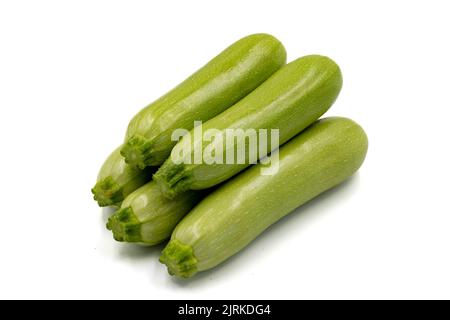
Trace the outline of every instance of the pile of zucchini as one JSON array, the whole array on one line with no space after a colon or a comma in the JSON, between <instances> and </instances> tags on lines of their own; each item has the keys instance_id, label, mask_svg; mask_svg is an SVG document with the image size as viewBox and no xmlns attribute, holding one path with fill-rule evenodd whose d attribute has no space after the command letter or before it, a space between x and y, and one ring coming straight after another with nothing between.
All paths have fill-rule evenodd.
<instances>
[{"instance_id":1,"label":"pile of zucchini","mask_svg":"<svg viewBox=\"0 0 450 320\"><path fill-rule=\"evenodd\" d=\"M281 42L269 34L253 34L237 41L176 87L140 111L130 122L123 143L105 160L91 193L100 206L114 206L118 209L109 218L107 226L116 241L154 245L171 238L159 257L171 275L188 278L200 271L212 268L237 253L271 225L309 200L342 182L358 170L364 160L368 145L367 136L358 124L347 118L335 117L319 119L334 103L342 87L342 74L337 64L326 56L313 55L305 56L286 64L286 52ZM194 131L194 121L203 121L203 130L212 129L223 133L228 129L279 129L280 149L266 149L264 162L252 163L247 156L246 162L233 164L181 163L173 161L175 151L187 144L207 146L202 137L194 134L186 135L177 142L171 139L173 131L180 128ZM261 170L269 159L276 156L278 160L278 171L271 175L262 175Z\"/></svg>"}]
</instances>

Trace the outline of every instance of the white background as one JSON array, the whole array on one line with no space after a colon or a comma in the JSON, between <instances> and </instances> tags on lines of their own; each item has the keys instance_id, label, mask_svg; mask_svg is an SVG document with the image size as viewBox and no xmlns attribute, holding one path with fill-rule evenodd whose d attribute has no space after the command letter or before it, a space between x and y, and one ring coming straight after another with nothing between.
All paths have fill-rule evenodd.
<instances>
[{"instance_id":1,"label":"white background","mask_svg":"<svg viewBox=\"0 0 450 320\"><path fill-rule=\"evenodd\" d=\"M2 203L0 211L0 298L146 298L150 299L255 298L450 298L449 117L450 67L450 8L447 1L221 1L109 1L1 1L0 8L0 135L1 142L0 191ZM311 53L328 55L340 64L344 77L344 85L340 97L328 114L351 117L366 129L370 142L367 159L358 174L347 183L301 208L271 228L245 250L215 270L201 274L190 281L178 281L168 276L164 267L157 260L162 246L150 249L115 243L104 227L107 214L93 203L90 191L103 160L122 140L128 120L141 108L167 91L240 37L257 32L271 33L281 40L287 49L289 60Z\"/></svg>"}]
</instances>

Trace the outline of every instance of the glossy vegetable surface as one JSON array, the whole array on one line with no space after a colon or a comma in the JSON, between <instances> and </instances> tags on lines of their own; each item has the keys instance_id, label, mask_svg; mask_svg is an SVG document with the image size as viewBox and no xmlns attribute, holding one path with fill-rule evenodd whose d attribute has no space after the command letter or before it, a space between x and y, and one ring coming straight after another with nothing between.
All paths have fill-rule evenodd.
<instances>
[{"instance_id":1,"label":"glossy vegetable surface","mask_svg":"<svg viewBox=\"0 0 450 320\"><path fill-rule=\"evenodd\" d=\"M194 128L194 121L205 121L219 114L251 92L286 63L286 53L284 47L276 38L267 34L254 34L241 39L233 44L172 90L140 111L129 124L124 143L121 152L128 164L141 168L148 166L159 166L168 157L172 148L176 142L172 141L171 137L174 130L181 128L188 130ZM176 67L175 62L171 67Z\"/></svg>"},{"instance_id":2,"label":"glossy vegetable surface","mask_svg":"<svg viewBox=\"0 0 450 320\"><path fill-rule=\"evenodd\" d=\"M226 183L204 199L180 222L174 231L170 241L162 253L160 261L167 265L169 273L181 277L191 277L197 272L213 268L242 249L271 225L304 203L342 182L358 170L364 160L368 145L367 136L361 127L350 119L342 118L328 118L317 122L283 146L279 152L279 171L272 176L260 174L261 164L256 165Z\"/></svg>"},{"instance_id":3,"label":"glossy vegetable surface","mask_svg":"<svg viewBox=\"0 0 450 320\"><path fill-rule=\"evenodd\" d=\"M315 55L300 58L284 66L254 91L233 106L214 118L203 124L202 130L205 132L211 129L219 131L225 137L227 130L240 129L244 130L279 129L279 145L287 141L311 124L329 109L339 94L342 84L342 76L338 65L327 57ZM170 198L189 189L196 190L208 188L226 180L250 165L248 158L249 152L246 153L247 158L244 163L234 163L210 164L203 161L196 163L191 159L195 158L196 149L201 148L204 155L206 149L215 144L222 144L221 148L214 146L215 151L224 153L220 158L225 159L228 153L236 151L237 141L223 145L226 139L216 139L212 142L207 142L204 136L196 135L193 129L190 135L185 136L174 148L171 155L154 176L166 196ZM181 150L189 150L181 161L174 161ZM273 146L267 146L267 152L257 152L264 157ZM247 145L249 140L244 140Z\"/></svg>"}]
</instances>

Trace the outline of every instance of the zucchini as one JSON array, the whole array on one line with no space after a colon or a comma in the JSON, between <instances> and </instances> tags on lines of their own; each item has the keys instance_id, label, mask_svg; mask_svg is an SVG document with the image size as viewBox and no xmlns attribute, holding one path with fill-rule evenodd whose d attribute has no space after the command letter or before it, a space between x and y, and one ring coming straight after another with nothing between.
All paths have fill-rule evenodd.
<instances>
[{"instance_id":1,"label":"zucchini","mask_svg":"<svg viewBox=\"0 0 450 320\"><path fill-rule=\"evenodd\" d=\"M96 200L101 207L108 206L117 206L128 195L135 190L149 181L154 170L155 169L149 167L144 170L140 170L131 166L126 164L124 159L120 154L120 146L108 156L101 168L95 186L90 190L94 195L94 200Z\"/></svg>"},{"instance_id":2,"label":"zucchini","mask_svg":"<svg viewBox=\"0 0 450 320\"><path fill-rule=\"evenodd\" d=\"M176 144L171 139L172 132L176 129L181 128L188 130L194 128L194 121L205 121L217 115L238 101L257 87L286 63L286 53L284 47L276 38L267 34L255 34L243 38L233 44L172 90L140 111L130 122L127 131L124 145L121 151L128 164L141 168L161 165L170 154L171 149Z\"/></svg>"},{"instance_id":3,"label":"zucchini","mask_svg":"<svg viewBox=\"0 0 450 320\"><path fill-rule=\"evenodd\" d=\"M316 55L310 55L298 59L284 66L260 86L232 107L203 124L203 132L210 130L217 130L225 137L228 129L279 129L279 144L281 145L311 124L328 110L339 94L342 84L342 76L338 65L327 57ZM189 189L196 190L208 188L228 179L251 164L248 160L249 153L246 152L247 159L242 163L236 163L210 164L203 161L192 161L197 152L196 148L202 149L202 153L214 143L224 143L227 139L215 139L209 144L202 135L195 135L195 129L182 138L174 148L171 155L153 177L157 182L166 196L170 198ZM236 150L236 139L233 145L228 143L220 148L214 147L215 150L223 149L222 159L226 158L231 149ZM189 150L182 157L183 162L175 160L181 150ZM267 148L266 153L257 152L262 157L269 153L271 148ZM247 149L249 143L246 138Z\"/></svg>"},{"instance_id":4,"label":"zucchini","mask_svg":"<svg viewBox=\"0 0 450 320\"><path fill-rule=\"evenodd\" d=\"M110 217L107 224L107 229L111 230L116 241L132 242L150 245L155 245L169 238L176 225L198 202L201 198L201 192L195 191L187 192L170 201L163 196L160 190L154 181L153 180L131 193L122 203L121 208Z\"/></svg>"},{"instance_id":5,"label":"zucchini","mask_svg":"<svg viewBox=\"0 0 450 320\"><path fill-rule=\"evenodd\" d=\"M199 271L210 269L232 256L242 249L267 228L302 204L342 182L359 169L364 160L368 145L367 136L361 127L350 119L342 118L328 118L317 122L282 147L279 152L279 171L273 175L260 175L261 164L256 165L225 184L205 198L177 225L168 244L162 252L160 261L167 265L170 274L180 277L190 277Z\"/></svg>"}]
</instances>

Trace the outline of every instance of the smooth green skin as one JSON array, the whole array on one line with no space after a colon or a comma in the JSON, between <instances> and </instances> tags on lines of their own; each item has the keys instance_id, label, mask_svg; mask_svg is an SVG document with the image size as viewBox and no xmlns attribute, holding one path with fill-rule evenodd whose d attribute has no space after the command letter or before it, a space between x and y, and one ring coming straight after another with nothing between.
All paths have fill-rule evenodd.
<instances>
[{"instance_id":1,"label":"smooth green skin","mask_svg":"<svg viewBox=\"0 0 450 320\"><path fill-rule=\"evenodd\" d=\"M327 57L316 55L310 55L298 59L286 65L255 90L232 107L203 124L203 132L209 129L219 129L224 135L226 129L279 129L279 144L281 145L311 124L326 112L334 102L338 95L342 86L342 77L341 72L337 64ZM196 190L208 188L228 179L250 165L249 161L245 161L245 164L175 164L172 159L176 157L178 150L189 144L194 147L186 157L193 159L194 149L198 146L204 150L210 143L195 135L192 129L190 136L183 137L179 144L175 146L170 157L157 172L154 176L166 196L170 198L189 189ZM225 154L229 151L225 148L236 148L236 140L234 145L228 145L223 149Z\"/></svg>"},{"instance_id":2,"label":"smooth green skin","mask_svg":"<svg viewBox=\"0 0 450 320\"><path fill-rule=\"evenodd\" d=\"M155 245L169 238L176 225L201 199L202 193L197 191L187 192L170 201L163 196L159 188L154 181L151 181L127 196L122 204L120 209L113 214L109 219L106 227L113 232L113 236L115 240L119 241L139 243L149 245Z\"/></svg>"},{"instance_id":3,"label":"smooth green skin","mask_svg":"<svg viewBox=\"0 0 450 320\"><path fill-rule=\"evenodd\" d=\"M212 118L237 102L257 87L286 63L286 52L282 44L273 36L266 34L254 34L241 39L233 44L172 90L140 111L130 122L126 135L122 154L126 159L127 163L142 168L146 166L160 166L168 156L176 141L171 140L172 133L175 129L182 128L189 130L194 127L194 121L205 121Z\"/></svg>"},{"instance_id":4,"label":"smooth green skin","mask_svg":"<svg viewBox=\"0 0 450 320\"><path fill-rule=\"evenodd\" d=\"M120 205L121 201L132 192L149 181L151 179L153 168L147 168L144 170L137 169L128 165L120 154L120 147L119 147L109 155L102 166L98 175L97 182L95 186L91 190L94 195L94 200L96 200L101 207L108 206L116 206Z\"/></svg>"},{"instance_id":5,"label":"smooth green skin","mask_svg":"<svg viewBox=\"0 0 450 320\"><path fill-rule=\"evenodd\" d=\"M271 225L301 205L325 191L339 184L356 172L363 162L367 151L368 143L366 134L361 127L350 119L342 118L330 118L318 121L309 128L286 144L280 150L279 172L271 176L260 174L261 164L256 165L225 184L200 202L177 226L168 245L163 251L160 261L167 265L169 273L181 277L189 277L200 271L210 269L237 253Z\"/></svg>"}]
</instances>

